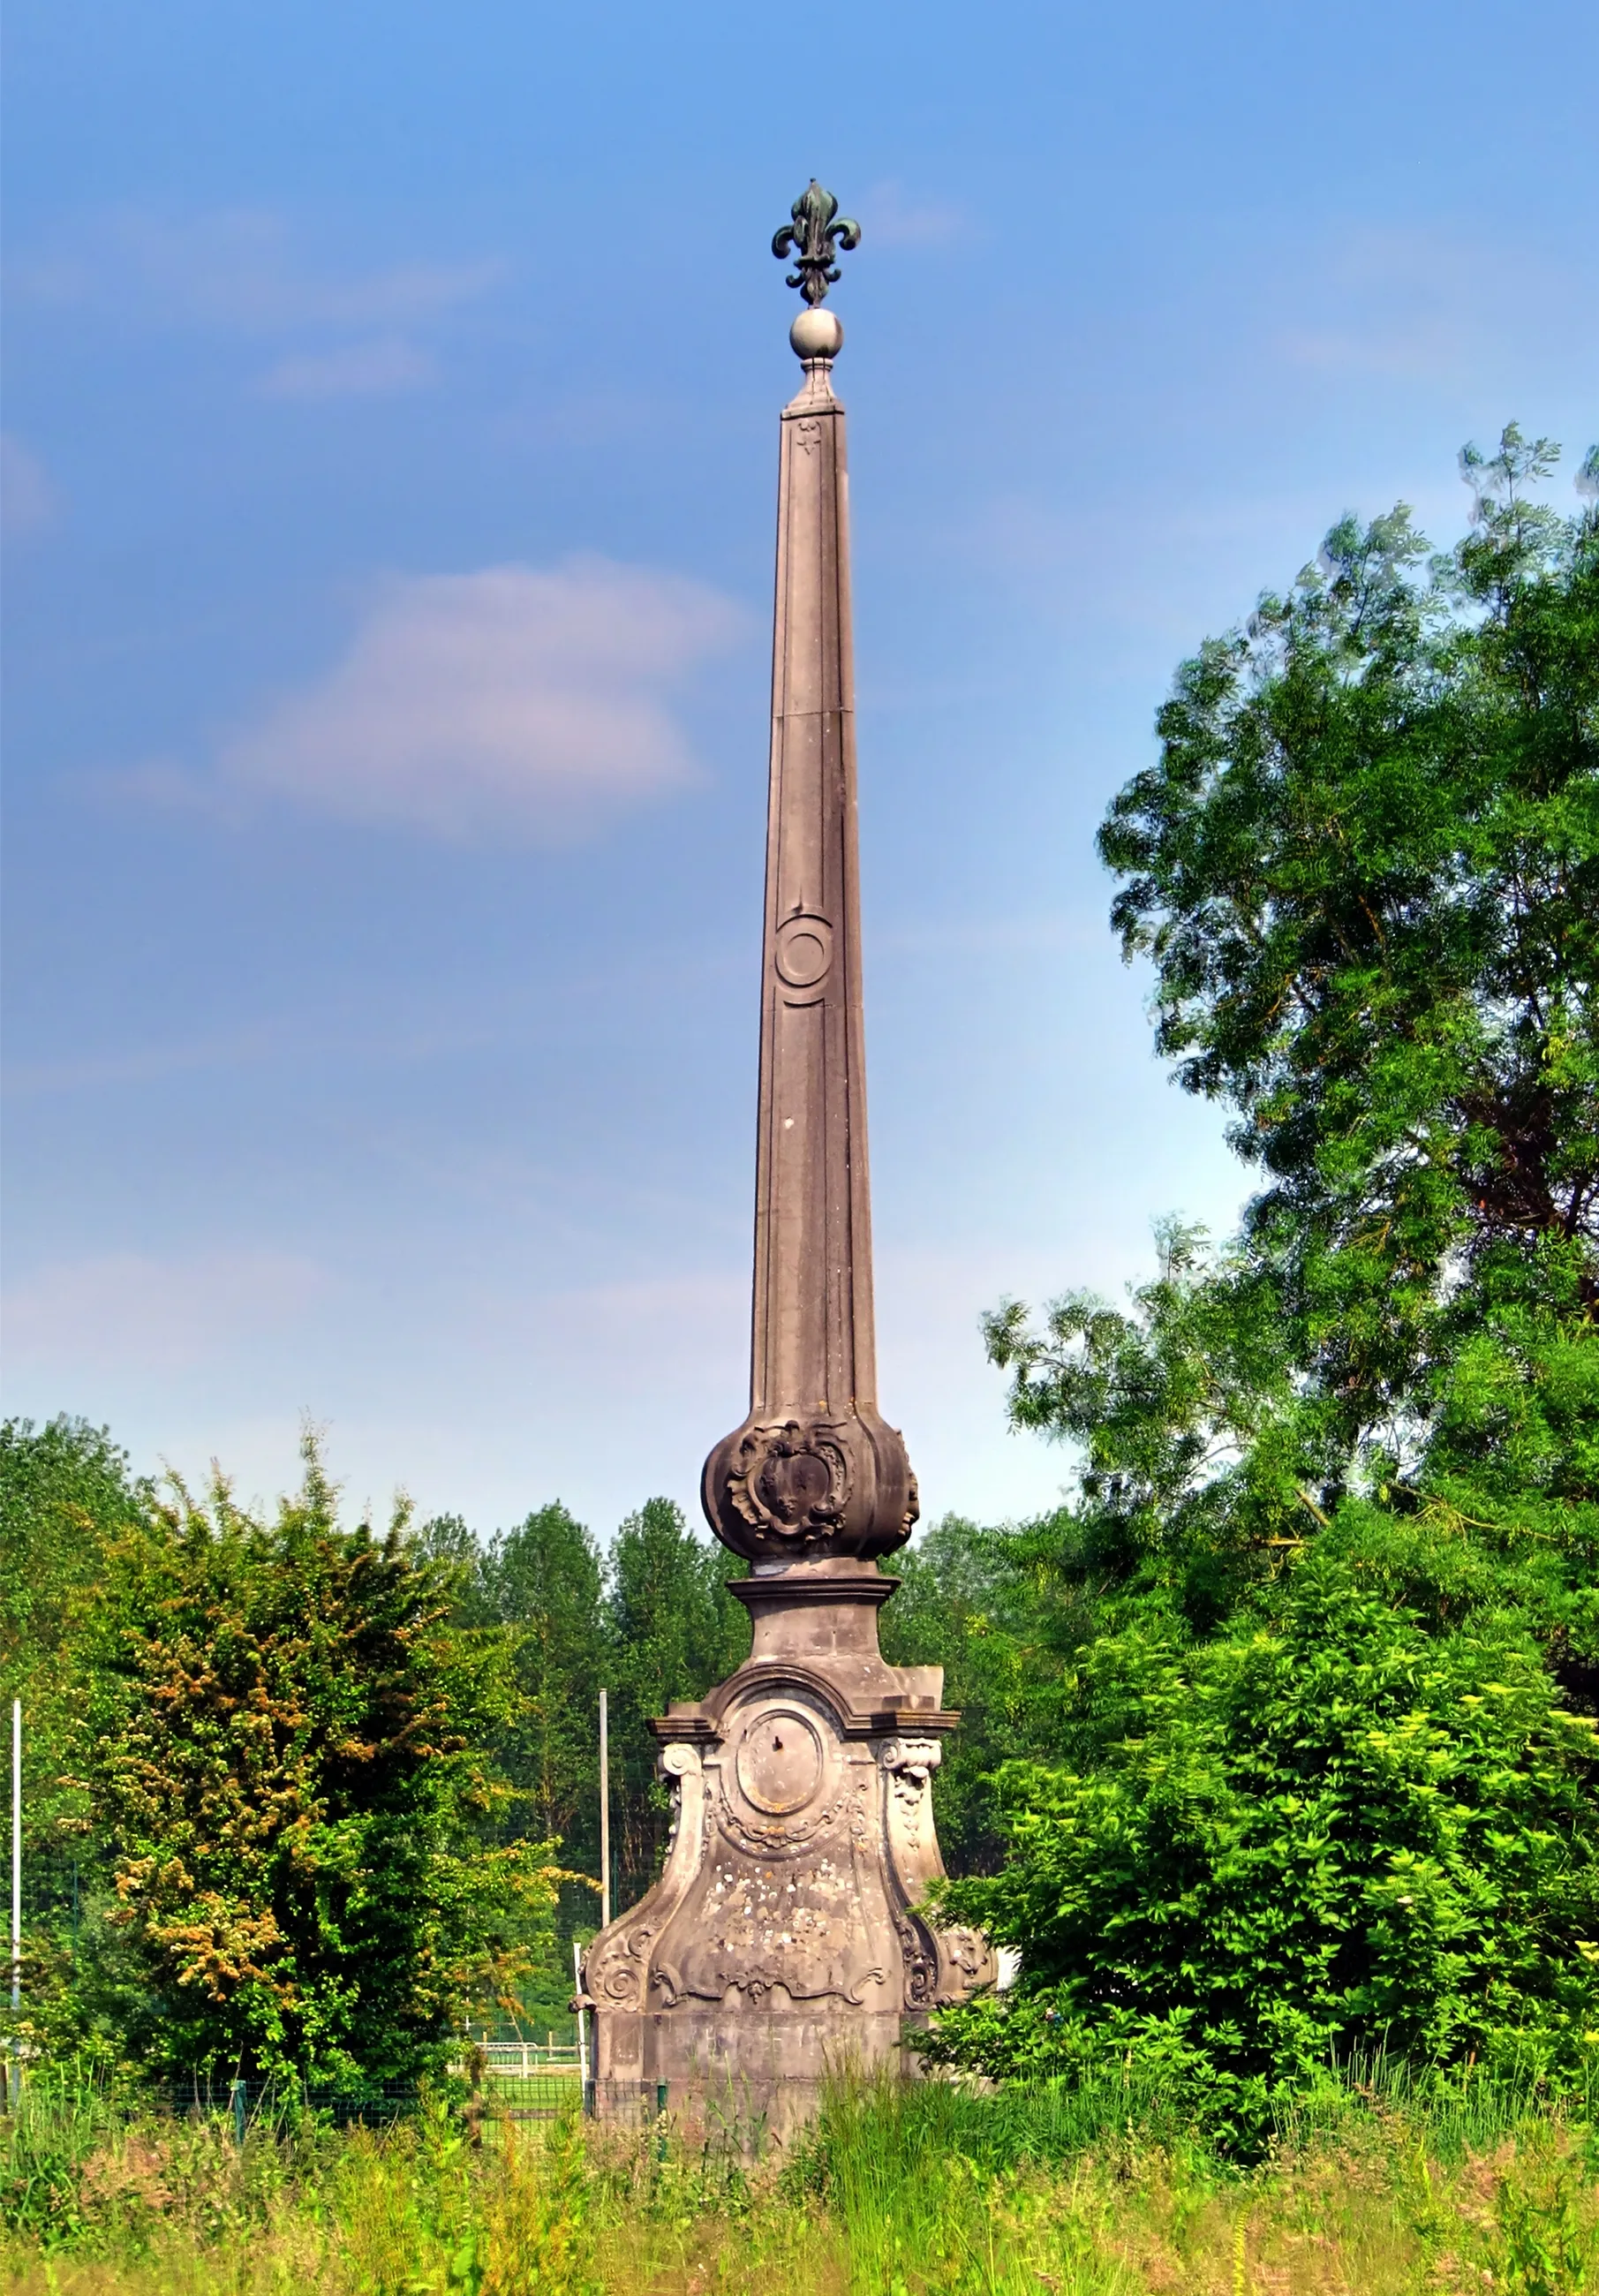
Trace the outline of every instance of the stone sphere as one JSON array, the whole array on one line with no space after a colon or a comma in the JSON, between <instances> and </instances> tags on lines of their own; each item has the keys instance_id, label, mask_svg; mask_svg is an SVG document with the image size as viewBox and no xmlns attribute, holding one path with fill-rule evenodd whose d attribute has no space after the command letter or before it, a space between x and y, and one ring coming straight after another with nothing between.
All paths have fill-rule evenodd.
<instances>
[{"instance_id":1,"label":"stone sphere","mask_svg":"<svg viewBox=\"0 0 1599 2296\"><path fill-rule=\"evenodd\" d=\"M790 328L790 343L796 355L803 360L835 357L841 345L844 333L841 323L834 313L822 308L801 309Z\"/></svg>"}]
</instances>

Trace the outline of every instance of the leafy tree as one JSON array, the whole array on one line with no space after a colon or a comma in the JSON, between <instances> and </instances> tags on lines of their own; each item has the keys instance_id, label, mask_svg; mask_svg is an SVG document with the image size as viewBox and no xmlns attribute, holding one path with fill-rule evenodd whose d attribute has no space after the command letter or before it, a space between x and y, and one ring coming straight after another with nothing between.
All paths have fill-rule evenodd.
<instances>
[{"instance_id":1,"label":"leafy tree","mask_svg":"<svg viewBox=\"0 0 1599 2296\"><path fill-rule=\"evenodd\" d=\"M941 2053L987 2071L1071 2072L1128 2062L1170 2074L1224 2136L1257 2144L1283 2104L1350 2058L1386 2052L1559 2078L1594 2055L1599 2038L1599 1747L1593 1721L1564 1710L1533 1635L1498 1581L1441 1524L1409 1525L1353 1501L1306 1548L1271 1600L1252 1604L1217 1636L1185 1638L1147 1615L1083 1647L1074 1684L1078 1762L1011 1767L1000 1779L1012 1855L997 1878L949 1884L947 1902L1025 1955L1021 1991L944 2020ZM1435 1614L1431 1620L1408 1599L1420 1589Z\"/></svg>"},{"instance_id":2,"label":"leafy tree","mask_svg":"<svg viewBox=\"0 0 1599 2296\"><path fill-rule=\"evenodd\" d=\"M1486 1374L1469 1349L1440 1414L1419 1488L1312 1498L1292 1390L1253 1319L1258 1300L1231 1254L1214 1265L1190 1234L1168 1231L1165 1267L1123 1314L1079 1295L1056 1307L1040 1333L1013 1309L991 1319L991 1344L1012 1362L1017 1416L1076 1442L1085 1461L1073 1504L989 1545L1036 1606L1026 1649L1037 1671L1021 1753L990 1782L1006 1856L998 1875L951 1887L950 1907L1024 1952L1019 1994L944 2019L939 2050L987 2071L1077 2071L1131 2058L1170 2075L1233 2142L1258 2144L1277 2110L1333 2062L1384 2049L1571 2077L1599 2046L1599 1746L1578 1689L1599 1657L1599 1506L1541 1494L1531 1478L1599 1429L1599 1347L1591 1332L1558 1339L1551 1376L1505 1389L1496 1352Z\"/></svg>"},{"instance_id":3,"label":"leafy tree","mask_svg":"<svg viewBox=\"0 0 1599 2296\"><path fill-rule=\"evenodd\" d=\"M12 1694L20 1694L22 1675L53 1662L74 1637L97 1574L104 1537L137 1511L127 1456L105 1430L62 1414L38 1428L28 1420L11 1419L0 1425L0 1665Z\"/></svg>"},{"instance_id":4,"label":"leafy tree","mask_svg":"<svg viewBox=\"0 0 1599 2296\"><path fill-rule=\"evenodd\" d=\"M127 1949L144 1978L144 2002L128 2038L143 2062L179 2071L263 2073L295 2068L315 2079L407 2078L439 2057L468 2005L512 1982L547 1928L555 1884L545 1844L484 1847L480 1824L503 1797L482 1752L514 1698L502 1644L464 1636L448 1624L449 1572L410 1553L402 1513L385 1534L339 1526L335 1494L308 1442L304 1486L268 1522L244 1513L220 1480L201 1505L180 1487L113 1543L90 1648L96 1724L87 1767Z\"/></svg>"},{"instance_id":5,"label":"leafy tree","mask_svg":"<svg viewBox=\"0 0 1599 2296\"><path fill-rule=\"evenodd\" d=\"M23 1705L23 1950L20 2033L29 2049L114 2056L119 1997L126 1983L114 1939L104 1928L111 1878L93 1827L90 1800L78 1775L89 1731L90 1684L78 1656L93 1613L109 1543L139 1515L146 1496L129 1477L127 1458L105 1430L62 1414L40 1426L18 1419L0 1424L0 1694L8 1729L12 1698Z\"/></svg>"},{"instance_id":6,"label":"leafy tree","mask_svg":"<svg viewBox=\"0 0 1599 2296\"><path fill-rule=\"evenodd\" d=\"M1211 1255L1195 1232L1165 1228L1160 1274L1122 1309L1072 1293L1035 1320L1013 1301L987 1320L989 1356L1010 1372L1012 1422L1073 1443L1083 1463L1072 1502L994 1549L1032 1589L1054 1693L1051 1759L1000 1774L1004 1870L952 1886L949 1905L1025 1951L1018 1994L945 2019L939 2049L990 2071L1144 2057L1168 2065L1242 2139L1325 2060L1382 2046L1575 2074L1599 2049L1599 1824L1593 1786L1599 1659L1599 1066L1593 992L1599 945L1599 522L1561 519L1526 498L1554 452L1510 428L1495 458L1463 457L1477 492L1472 534L1431 566L1402 507L1366 529L1344 520L1292 591L1185 666L1160 723L1162 755L1112 805L1101 850L1128 881L1113 911L1127 949L1154 960L1158 1037L1186 1086L1233 1106L1235 1144L1264 1174L1238 1242Z\"/></svg>"},{"instance_id":7,"label":"leafy tree","mask_svg":"<svg viewBox=\"0 0 1599 2296\"><path fill-rule=\"evenodd\" d=\"M1286 595L1264 595L1247 629L1208 644L1182 669L1159 722L1160 758L1116 799L1099 838L1104 858L1126 881L1112 910L1127 953L1153 960L1158 1042L1187 1088L1233 1106L1234 1144L1266 1181L1247 1218L1249 1244L1282 1278L1280 1308L1296 1319L1295 1359L1315 1370L1351 1445L1377 1431L1398 1450L1464 1316L1480 1321L1507 1300L1599 1301L1599 1020L1592 993L1599 952L1599 519L1562 519L1528 498L1558 450L1509 426L1494 457L1462 456L1477 495L1472 532L1431 567L1403 504L1365 528L1343 519ZM1599 491L1599 449L1578 482Z\"/></svg>"},{"instance_id":8,"label":"leafy tree","mask_svg":"<svg viewBox=\"0 0 1599 2296\"><path fill-rule=\"evenodd\" d=\"M605 1644L601 1561L591 1535L558 1500L531 1513L515 1529L494 1540L485 1558L481 1578L497 1620L513 1630L516 1673L523 1701L517 1723L502 1742L502 1767L524 1796L527 1827L540 1837L560 1837L568 1846L567 1862L597 1873L596 1695L604 1677Z\"/></svg>"},{"instance_id":9,"label":"leafy tree","mask_svg":"<svg viewBox=\"0 0 1599 2296\"><path fill-rule=\"evenodd\" d=\"M1008 1410L1013 1425L1078 1445L1082 1459L1074 1505L1038 1525L1010 1549L1013 1563L1031 1562L1058 1598L1068 1586L1082 1590L1066 1632L1067 1645L1098 1625L1108 1598L1162 1589L1193 1627L1221 1618L1262 1560L1298 1540L1336 1501L1347 1472L1348 1455L1291 1362L1278 1283L1237 1251L1210 1255L1201 1230L1167 1221L1156 1227L1161 1267L1155 1281L1134 1292L1130 1316L1084 1292L1054 1301L1036 1330L1023 1304L1010 1300L983 1320L989 1360L1012 1373Z\"/></svg>"},{"instance_id":10,"label":"leafy tree","mask_svg":"<svg viewBox=\"0 0 1599 2296\"><path fill-rule=\"evenodd\" d=\"M672 1700L693 1700L724 1678L749 1654L749 1616L726 1589L732 1559L692 1534L676 1503L657 1496L622 1523L611 1551L607 1609L613 1716L613 1835L624 1904L643 1892L660 1866L669 1816L669 1800L654 1774L658 1744L648 1727L650 1718L664 1715Z\"/></svg>"},{"instance_id":11,"label":"leafy tree","mask_svg":"<svg viewBox=\"0 0 1599 2296\"><path fill-rule=\"evenodd\" d=\"M463 1517L451 1513L432 1517L408 1529L407 1544L414 1560L441 1565L449 1575L452 1620L458 1628L471 1632L495 1628L500 1622L492 1590L488 1584L488 1559L483 1546Z\"/></svg>"}]
</instances>

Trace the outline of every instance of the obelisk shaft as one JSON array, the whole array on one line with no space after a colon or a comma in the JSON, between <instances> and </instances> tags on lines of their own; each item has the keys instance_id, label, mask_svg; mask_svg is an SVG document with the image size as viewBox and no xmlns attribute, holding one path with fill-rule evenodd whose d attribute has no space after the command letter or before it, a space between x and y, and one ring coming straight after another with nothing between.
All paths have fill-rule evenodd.
<instances>
[{"instance_id":1,"label":"obelisk shaft","mask_svg":"<svg viewBox=\"0 0 1599 2296\"><path fill-rule=\"evenodd\" d=\"M876 1402L863 1029L845 414L831 387L831 361L808 361L804 386L782 415L757 1176L750 1407L761 1416L849 1415Z\"/></svg>"},{"instance_id":2,"label":"obelisk shaft","mask_svg":"<svg viewBox=\"0 0 1599 2296\"><path fill-rule=\"evenodd\" d=\"M834 315L812 308L797 318L790 339L804 365L804 384L782 414L758 1111L750 1415L708 1458L702 1487L707 1516L720 1539L760 1566L870 1562L904 1543L916 1517L916 1494L901 1437L877 1413L865 1082L845 417L830 380L842 331ZM834 203L813 184L808 280L818 277Z\"/></svg>"}]
</instances>

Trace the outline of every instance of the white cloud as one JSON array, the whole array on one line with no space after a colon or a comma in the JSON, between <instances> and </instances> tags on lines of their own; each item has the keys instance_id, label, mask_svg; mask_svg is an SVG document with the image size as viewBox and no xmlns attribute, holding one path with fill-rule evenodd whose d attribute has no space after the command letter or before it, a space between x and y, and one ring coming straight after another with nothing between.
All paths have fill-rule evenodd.
<instances>
[{"instance_id":1,"label":"white cloud","mask_svg":"<svg viewBox=\"0 0 1599 2296\"><path fill-rule=\"evenodd\" d=\"M167 1370L205 1362L217 1350L297 1319L324 1292L325 1277L313 1261L294 1255L250 1249L205 1252L165 1260L127 1251L47 1266L8 1290L4 1308L6 1355L12 1377L36 1370Z\"/></svg>"},{"instance_id":2,"label":"white cloud","mask_svg":"<svg viewBox=\"0 0 1599 2296\"><path fill-rule=\"evenodd\" d=\"M234 209L177 219L128 210L99 217L49 253L21 260L15 272L19 286L39 299L178 324L270 335L316 327L351 331L390 330L431 322L482 294L501 275L503 266L492 258L452 264L414 262L365 271L342 271L308 260L299 252L284 218L272 211Z\"/></svg>"},{"instance_id":3,"label":"white cloud","mask_svg":"<svg viewBox=\"0 0 1599 2296\"><path fill-rule=\"evenodd\" d=\"M20 537L45 530L55 522L59 508L55 491L41 463L11 433L0 434L0 522L7 537Z\"/></svg>"},{"instance_id":4,"label":"white cloud","mask_svg":"<svg viewBox=\"0 0 1599 2296\"><path fill-rule=\"evenodd\" d=\"M398 336L340 345L329 350L286 356L267 371L258 386L264 396L308 403L353 397L387 396L427 385L436 377L436 364L430 355Z\"/></svg>"},{"instance_id":5,"label":"white cloud","mask_svg":"<svg viewBox=\"0 0 1599 2296\"><path fill-rule=\"evenodd\" d=\"M593 831L620 811L693 783L700 773L671 703L672 691L693 668L741 635L744 616L729 599L691 579L585 557L546 570L512 564L467 574L393 579L381 588L344 657L320 683L283 701L224 747L210 783L176 783L169 768L142 777L149 793L226 802L271 798L343 820L394 824L461 841L507 832L536 842L563 842Z\"/></svg>"}]
</instances>

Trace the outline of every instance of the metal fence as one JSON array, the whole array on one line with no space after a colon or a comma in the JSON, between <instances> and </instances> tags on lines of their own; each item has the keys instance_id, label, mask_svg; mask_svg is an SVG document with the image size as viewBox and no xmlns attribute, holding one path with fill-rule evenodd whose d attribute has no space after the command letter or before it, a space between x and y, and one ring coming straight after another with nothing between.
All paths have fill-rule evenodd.
<instances>
[{"instance_id":1,"label":"metal fence","mask_svg":"<svg viewBox=\"0 0 1599 2296\"><path fill-rule=\"evenodd\" d=\"M414 2109L419 2093L415 2083L373 2085L359 2090L329 2085L194 2078L163 2083L144 2093L151 2101L179 2118L228 2120L241 2143L252 2125L278 2125L308 2118L335 2127L390 2125Z\"/></svg>"},{"instance_id":2,"label":"metal fence","mask_svg":"<svg viewBox=\"0 0 1599 2296\"><path fill-rule=\"evenodd\" d=\"M667 2083L584 2079L573 2050L570 2062L541 2062L530 2047L525 2063L520 2047L496 2052L498 2058L469 2079L457 2072L448 2101L455 2110L514 2120L553 2120L576 2113L635 2127L647 2126L668 2113L670 2095ZM146 2095L177 2117L230 2121L241 2144L252 2126L279 2126L306 2118L336 2128L390 2125L416 2109L421 2092L415 2084L387 2084L357 2090L311 2084L194 2079L163 2084Z\"/></svg>"},{"instance_id":3,"label":"metal fence","mask_svg":"<svg viewBox=\"0 0 1599 2296\"><path fill-rule=\"evenodd\" d=\"M517 2039L488 2041L478 2044L474 2054L480 2057L485 2073L498 2080L523 2079L553 2075L578 2079L581 2075L580 2053L577 2045L543 2044Z\"/></svg>"},{"instance_id":4,"label":"metal fence","mask_svg":"<svg viewBox=\"0 0 1599 2296\"><path fill-rule=\"evenodd\" d=\"M555 2054L517 2045L494 2049L485 2068L480 2048L471 2069L460 2067L431 2094L453 2112L484 2120L553 2120L577 2114L639 2129L664 2121L671 2104L667 2083L584 2079L574 2050ZM253 2129L280 2132L309 2123L334 2128L389 2127L416 2111L423 2092L416 2083L373 2084L359 2088L282 2079L264 2081L193 2076L146 2087L121 2100L122 2110L152 2106L178 2119L211 2122L242 2145ZM13 2111L28 2102L45 2110L78 2093L58 2075L41 2070L5 2103Z\"/></svg>"}]
</instances>

